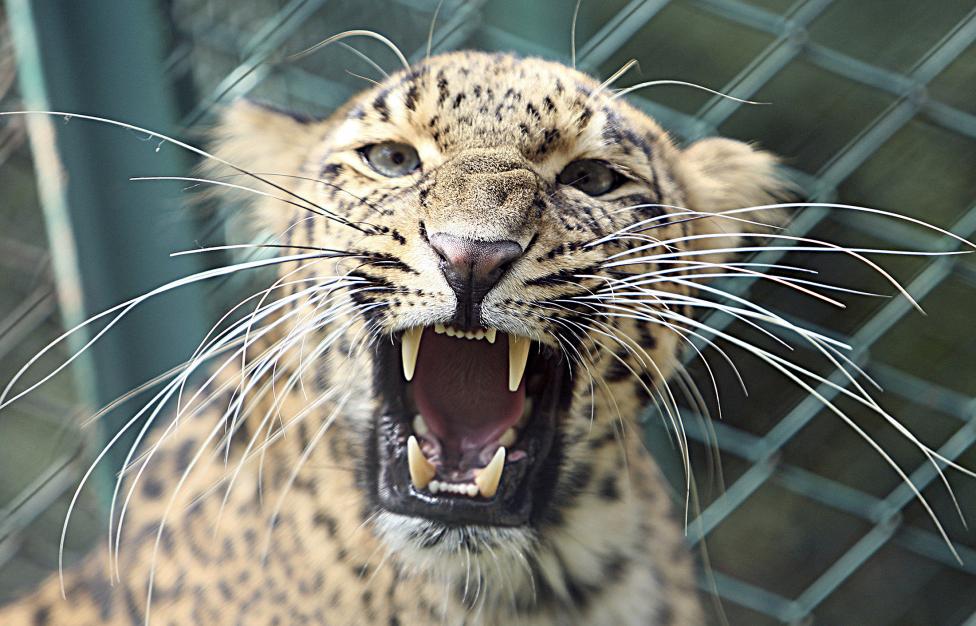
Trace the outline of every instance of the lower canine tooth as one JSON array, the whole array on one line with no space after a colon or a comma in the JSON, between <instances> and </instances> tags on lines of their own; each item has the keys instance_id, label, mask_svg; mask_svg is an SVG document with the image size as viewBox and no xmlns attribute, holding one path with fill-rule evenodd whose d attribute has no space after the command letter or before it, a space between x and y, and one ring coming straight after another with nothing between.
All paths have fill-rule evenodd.
<instances>
[{"instance_id":1,"label":"lower canine tooth","mask_svg":"<svg viewBox=\"0 0 976 626\"><path fill-rule=\"evenodd\" d=\"M411 481L415 488L419 489L423 489L429 485L436 472L436 468L426 459L422 452L415 436L411 435L408 439L407 443L408 463Z\"/></svg>"},{"instance_id":2,"label":"lower canine tooth","mask_svg":"<svg viewBox=\"0 0 976 626\"><path fill-rule=\"evenodd\" d=\"M506 451L505 446L499 447L489 464L478 473L474 481L478 488L480 495L486 498L491 498L496 494L504 466Z\"/></svg>"},{"instance_id":3,"label":"lower canine tooth","mask_svg":"<svg viewBox=\"0 0 976 626\"><path fill-rule=\"evenodd\" d=\"M526 337L510 334L509 337L509 390L513 392L517 390L521 382L526 366L531 340Z\"/></svg>"},{"instance_id":4,"label":"lower canine tooth","mask_svg":"<svg viewBox=\"0 0 976 626\"><path fill-rule=\"evenodd\" d=\"M402 363L404 375L407 381L411 381L414 375L419 348L423 331L423 327L414 327L403 331L401 352L402 356Z\"/></svg>"}]
</instances>

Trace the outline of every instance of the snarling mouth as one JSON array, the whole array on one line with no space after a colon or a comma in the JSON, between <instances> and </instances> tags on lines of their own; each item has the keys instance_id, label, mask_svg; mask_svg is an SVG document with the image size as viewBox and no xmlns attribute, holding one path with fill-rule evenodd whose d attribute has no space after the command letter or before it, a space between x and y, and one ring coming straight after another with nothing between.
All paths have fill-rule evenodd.
<instances>
[{"instance_id":1,"label":"snarling mouth","mask_svg":"<svg viewBox=\"0 0 976 626\"><path fill-rule=\"evenodd\" d=\"M488 328L462 330L440 324L430 327L414 327L400 333L399 342L379 349L376 380L385 404L375 425L375 482L378 505L392 512L434 519L451 524L516 525L528 524L546 503L554 485L558 463L558 418L571 397L570 373L553 349L524 337Z\"/></svg>"}]
</instances>

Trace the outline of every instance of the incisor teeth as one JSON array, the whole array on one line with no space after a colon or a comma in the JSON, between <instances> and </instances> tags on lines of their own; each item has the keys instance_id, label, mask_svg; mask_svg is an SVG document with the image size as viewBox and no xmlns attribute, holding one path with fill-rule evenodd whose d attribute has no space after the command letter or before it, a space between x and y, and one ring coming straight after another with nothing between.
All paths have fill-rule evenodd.
<instances>
[{"instance_id":1,"label":"incisor teeth","mask_svg":"<svg viewBox=\"0 0 976 626\"><path fill-rule=\"evenodd\" d=\"M472 340L486 340L490 343L494 344L497 334L497 329L491 328L483 330L481 329L470 331L461 330L445 324L435 324L433 328L436 334L445 334L450 337Z\"/></svg>"},{"instance_id":2,"label":"incisor teeth","mask_svg":"<svg viewBox=\"0 0 976 626\"><path fill-rule=\"evenodd\" d=\"M513 392L517 390L524 374L526 366L531 340L525 337L509 334L509 390Z\"/></svg>"},{"instance_id":3,"label":"incisor teeth","mask_svg":"<svg viewBox=\"0 0 976 626\"><path fill-rule=\"evenodd\" d=\"M408 439L407 443L408 463L411 481L415 488L420 489L424 489L431 481L436 473L436 469L427 459L424 455L415 436L411 435Z\"/></svg>"},{"instance_id":4,"label":"incisor teeth","mask_svg":"<svg viewBox=\"0 0 976 626\"><path fill-rule=\"evenodd\" d=\"M479 492L482 497L489 498L493 497L497 491L504 466L506 451L505 447L501 446L497 451L488 465L477 473L474 481L478 488Z\"/></svg>"},{"instance_id":5,"label":"incisor teeth","mask_svg":"<svg viewBox=\"0 0 976 626\"><path fill-rule=\"evenodd\" d=\"M431 481L428 488L431 494L435 494L442 492L450 493L458 495L462 495L470 497L474 497L478 495L479 491L478 487L474 484L470 483L455 483L436 481Z\"/></svg>"},{"instance_id":6,"label":"incisor teeth","mask_svg":"<svg viewBox=\"0 0 976 626\"><path fill-rule=\"evenodd\" d=\"M411 381L414 375L419 348L423 331L423 327L414 327L404 331L402 338L402 363L404 375L407 381Z\"/></svg>"}]
</instances>

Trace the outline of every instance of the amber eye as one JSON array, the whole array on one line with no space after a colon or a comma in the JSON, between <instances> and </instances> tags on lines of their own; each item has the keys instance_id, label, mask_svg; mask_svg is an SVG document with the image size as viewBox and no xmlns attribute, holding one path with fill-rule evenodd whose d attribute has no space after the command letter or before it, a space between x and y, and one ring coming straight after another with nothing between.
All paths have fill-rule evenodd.
<instances>
[{"instance_id":1,"label":"amber eye","mask_svg":"<svg viewBox=\"0 0 976 626\"><path fill-rule=\"evenodd\" d=\"M410 174L419 168L420 164L419 156L416 150L408 144L396 142L385 142L366 146L360 149L363 158L373 170L387 177L398 177Z\"/></svg>"},{"instance_id":2,"label":"amber eye","mask_svg":"<svg viewBox=\"0 0 976 626\"><path fill-rule=\"evenodd\" d=\"M558 176L558 181L563 184L572 186L591 196L599 196L609 192L623 184L627 179L602 161L593 159L581 159L573 162L566 166Z\"/></svg>"}]
</instances>

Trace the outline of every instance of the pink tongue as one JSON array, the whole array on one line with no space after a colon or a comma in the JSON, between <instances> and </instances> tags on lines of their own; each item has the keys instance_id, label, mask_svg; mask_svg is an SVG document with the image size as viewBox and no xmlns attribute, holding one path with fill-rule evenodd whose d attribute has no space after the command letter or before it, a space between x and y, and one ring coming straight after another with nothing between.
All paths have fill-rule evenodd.
<instances>
[{"instance_id":1,"label":"pink tongue","mask_svg":"<svg viewBox=\"0 0 976 626\"><path fill-rule=\"evenodd\" d=\"M515 393L508 390L508 337L500 332L494 345L485 340L459 339L436 333L428 327L423 333L414 377L412 382L415 401L428 426L441 443L448 458L459 458L462 453L480 449L497 440L507 429L515 424L522 413L525 397L524 379Z\"/></svg>"}]
</instances>

